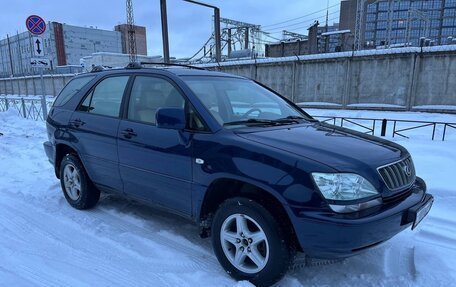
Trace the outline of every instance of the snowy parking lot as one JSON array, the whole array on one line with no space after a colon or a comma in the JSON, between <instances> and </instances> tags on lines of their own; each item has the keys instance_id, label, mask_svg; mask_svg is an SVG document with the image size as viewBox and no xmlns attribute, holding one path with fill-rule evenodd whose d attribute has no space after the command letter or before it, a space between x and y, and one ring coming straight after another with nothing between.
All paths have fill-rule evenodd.
<instances>
[{"instance_id":1,"label":"snowy parking lot","mask_svg":"<svg viewBox=\"0 0 456 287\"><path fill-rule=\"evenodd\" d=\"M15 110L0 113L0 176L0 286L252 286L247 282L236 282L223 271L212 251L210 240L199 238L197 227L182 219L112 196L103 196L98 206L91 211L79 211L72 208L65 201L58 181L43 151L42 144L47 139L45 125L42 121L27 120L20 118ZM330 265L305 267L291 271L277 286L456 286L456 188L454 182L456 163L456 130L450 131L448 141L430 141L428 129L421 129L410 132L416 137L393 139L408 149L413 157L418 175L427 182L428 190L435 198L434 206L427 218L413 231L407 230L384 244L361 255ZM309 110L311 115L365 117L456 122L456 115L384 112Z\"/></svg>"}]
</instances>

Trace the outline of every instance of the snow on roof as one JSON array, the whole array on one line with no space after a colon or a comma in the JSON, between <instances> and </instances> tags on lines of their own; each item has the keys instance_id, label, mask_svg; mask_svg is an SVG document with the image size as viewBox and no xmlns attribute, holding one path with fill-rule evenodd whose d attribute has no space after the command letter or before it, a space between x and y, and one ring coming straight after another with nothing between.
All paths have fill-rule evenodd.
<instances>
[{"instance_id":1,"label":"snow on roof","mask_svg":"<svg viewBox=\"0 0 456 287\"><path fill-rule=\"evenodd\" d=\"M342 34L349 33L352 31L350 30L337 30L335 31L327 32L320 34L323 36L325 36L337 34Z\"/></svg>"},{"instance_id":2,"label":"snow on roof","mask_svg":"<svg viewBox=\"0 0 456 287\"><path fill-rule=\"evenodd\" d=\"M443 52L456 51L456 45L444 45L444 46L422 47L424 48L416 47L410 47L396 48L377 50L372 50L350 51L333 53L315 54L296 56L284 57L270 58L266 58L243 60L226 62L214 63L198 64L194 66L208 68L220 66L229 66L272 63L279 63L297 61L295 60L304 61L315 60L332 59L352 57L361 57L379 55L391 55L395 54L418 53L422 51L426 53Z\"/></svg>"},{"instance_id":3,"label":"snow on roof","mask_svg":"<svg viewBox=\"0 0 456 287\"><path fill-rule=\"evenodd\" d=\"M309 40L308 38L301 38L299 39L296 38L292 39L284 39L276 42L272 42L267 45L281 45L283 43L289 44L290 43L305 42Z\"/></svg>"}]
</instances>

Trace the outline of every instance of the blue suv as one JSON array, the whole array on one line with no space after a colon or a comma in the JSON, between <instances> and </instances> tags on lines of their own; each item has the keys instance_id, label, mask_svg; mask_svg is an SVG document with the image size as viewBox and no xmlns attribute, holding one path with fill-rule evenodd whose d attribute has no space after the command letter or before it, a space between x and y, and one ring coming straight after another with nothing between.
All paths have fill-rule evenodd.
<instances>
[{"instance_id":1,"label":"blue suv","mask_svg":"<svg viewBox=\"0 0 456 287\"><path fill-rule=\"evenodd\" d=\"M46 153L61 183L64 196L70 205L78 209L87 209L96 205L102 192L115 193L168 211L189 219L199 225L202 237L211 237L214 251L220 263L230 275L239 280L248 280L259 286L268 286L275 283L287 272L297 252L305 253L308 257L329 259L349 257L384 242L408 227L414 228L428 214L434 198L427 193L424 181L416 176L412 158L405 148L383 139L317 121L284 97L255 81L238 76L188 67L164 67L148 68L132 65L124 69L101 70L77 76L69 82L56 99L47 119L48 142L43 143Z\"/></svg>"}]
</instances>

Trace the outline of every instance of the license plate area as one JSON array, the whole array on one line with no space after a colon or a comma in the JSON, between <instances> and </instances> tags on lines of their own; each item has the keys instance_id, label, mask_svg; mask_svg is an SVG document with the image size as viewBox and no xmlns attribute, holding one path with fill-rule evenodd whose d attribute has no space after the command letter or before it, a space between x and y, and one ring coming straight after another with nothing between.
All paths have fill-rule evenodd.
<instances>
[{"instance_id":1,"label":"license plate area","mask_svg":"<svg viewBox=\"0 0 456 287\"><path fill-rule=\"evenodd\" d=\"M412 226L412 230L416 228L421 221L425 218L431 209L433 204L433 199L431 198L427 200L425 204L424 204L416 211L413 224Z\"/></svg>"}]
</instances>

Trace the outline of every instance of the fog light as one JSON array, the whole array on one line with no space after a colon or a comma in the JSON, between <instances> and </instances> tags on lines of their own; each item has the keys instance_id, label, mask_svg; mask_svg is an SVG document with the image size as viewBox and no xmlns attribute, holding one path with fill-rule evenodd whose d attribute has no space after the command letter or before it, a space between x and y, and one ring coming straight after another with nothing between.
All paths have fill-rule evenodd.
<instances>
[{"instance_id":1,"label":"fog light","mask_svg":"<svg viewBox=\"0 0 456 287\"><path fill-rule=\"evenodd\" d=\"M361 203L348 205L339 205L331 204L329 205L331 209L335 212L340 213L350 213L355 212L373 207L382 204L382 200L383 199L380 198Z\"/></svg>"}]
</instances>

